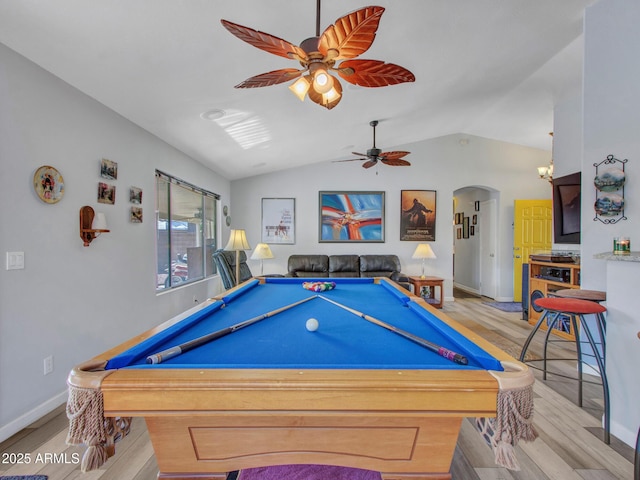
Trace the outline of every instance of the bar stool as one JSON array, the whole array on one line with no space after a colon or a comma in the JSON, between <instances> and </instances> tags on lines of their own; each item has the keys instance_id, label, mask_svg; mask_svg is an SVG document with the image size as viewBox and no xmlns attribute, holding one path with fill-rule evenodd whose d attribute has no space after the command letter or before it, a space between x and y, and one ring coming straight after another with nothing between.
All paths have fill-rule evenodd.
<instances>
[{"instance_id":1,"label":"bar stool","mask_svg":"<svg viewBox=\"0 0 640 480\"><path fill-rule=\"evenodd\" d=\"M604 315L606 308L597 302L573 298L552 297L538 298L534 302L537 306L543 309L543 313L526 340L520 355L520 361L523 362L531 341L537 332L546 321L548 326L544 341L543 354L543 379L546 380L547 366L547 348L552 330L559 325L562 315L569 317L574 331L577 356L579 389L578 396L578 405L582 407L583 374L582 361L582 343L579 332L579 325L585 334L590 345L599 370L602 383L604 402L604 440L606 444L610 444L610 417L609 390L605 366L605 322ZM590 314L595 315L599 342L596 342L589 326L583 317Z\"/></svg>"}]
</instances>

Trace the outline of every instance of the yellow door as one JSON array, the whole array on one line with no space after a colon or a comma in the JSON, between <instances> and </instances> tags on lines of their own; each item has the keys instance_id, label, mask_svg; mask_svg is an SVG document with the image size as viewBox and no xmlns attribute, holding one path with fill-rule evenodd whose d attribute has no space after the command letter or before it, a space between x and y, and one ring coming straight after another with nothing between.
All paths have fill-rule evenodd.
<instances>
[{"instance_id":1,"label":"yellow door","mask_svg":"<svg viewBox=\"0 0 640 480\"><path fill-rule=\"evenodd\" d=\"M530 254L551 250L552 244L551 236L552 232L552 200L514 200L514 240L513 251L514 261L513 290L514 302L522 302L522 263L528 263Z\"/></svg>"}]
</instances>

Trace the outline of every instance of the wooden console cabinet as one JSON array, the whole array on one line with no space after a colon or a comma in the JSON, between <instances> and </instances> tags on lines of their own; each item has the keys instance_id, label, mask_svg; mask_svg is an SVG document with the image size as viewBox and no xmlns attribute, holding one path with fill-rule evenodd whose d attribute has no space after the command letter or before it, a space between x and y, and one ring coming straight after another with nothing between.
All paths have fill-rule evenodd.
<instances>
[{"instance_id":1,"label":"wooden console cabinet","mask_svg":"<svg viewBox=\"0 0 640 480\"><path fill-rule=\"evenodd\" d=\"M529 298L530 304L528 322L535 326L543 311L533 303L535 299L548 296L554 292L559 290L572 288L575 289L580 288L580 264L568 263L561 263L534 261L529 261ZM573 340L575 336L569 317L561 321L560 329L555 328L552 332L564 338ZM546 330L547 326L542 324L541 328Z\"/></svg>"}]
</instances>

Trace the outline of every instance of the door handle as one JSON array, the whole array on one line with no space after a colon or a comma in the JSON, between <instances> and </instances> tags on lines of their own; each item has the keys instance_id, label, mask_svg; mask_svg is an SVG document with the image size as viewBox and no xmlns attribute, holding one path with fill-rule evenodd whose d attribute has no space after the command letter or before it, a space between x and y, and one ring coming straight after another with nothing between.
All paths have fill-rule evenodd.
<instances>
[{"instance_id":1,"label":"door handle","mask_svg":"<svg viewBox=\"0 0 640 480\"><path fill-rule=\"evenodd\" d=\"M521 256L519 255L517 255L513 258L521 258Z\"/></svg>"}]
</instances>

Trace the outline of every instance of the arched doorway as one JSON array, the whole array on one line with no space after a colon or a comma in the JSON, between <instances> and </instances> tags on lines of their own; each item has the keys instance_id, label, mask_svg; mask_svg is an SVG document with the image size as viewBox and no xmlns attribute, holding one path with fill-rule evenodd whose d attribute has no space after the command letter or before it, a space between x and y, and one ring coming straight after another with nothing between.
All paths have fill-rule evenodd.
<instances>
[{"instance_id":1,"label":"arched doorway","mask_svg":"<svg viewBox=\"0 0 640 480\"><path fill-rule=\"evenodd\" d=\"M499 258L497 254L498 246L498 222L499 192L489 188L480 186L469 186L454 191L454 262L453 269L454 291L461 291L467 293L494 298L498 297L499 285Z\"/></svg>"}]
</instances>

